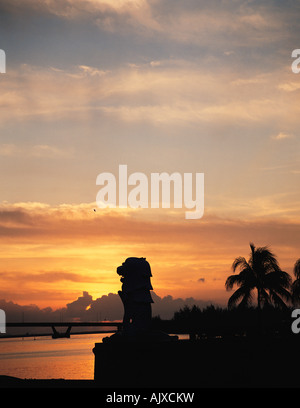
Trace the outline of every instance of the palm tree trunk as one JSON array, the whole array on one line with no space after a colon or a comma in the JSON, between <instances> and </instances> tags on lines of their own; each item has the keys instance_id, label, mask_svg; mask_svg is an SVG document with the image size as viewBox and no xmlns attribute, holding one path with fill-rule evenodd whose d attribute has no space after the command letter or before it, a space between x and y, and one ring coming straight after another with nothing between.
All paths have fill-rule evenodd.
<instances>
[{"instance_id":1,"label":"palm tree trunk","mask_svg":"<svg viewBox=\"0 0 300 408\"><path fill-rule=\"evenodd\" d=\"M258 326L258 334L261 335L262 333L262 315L261 298L261 292L260 288L257 288L258 292L257 307Z\"/></svg>"}]
</instances>

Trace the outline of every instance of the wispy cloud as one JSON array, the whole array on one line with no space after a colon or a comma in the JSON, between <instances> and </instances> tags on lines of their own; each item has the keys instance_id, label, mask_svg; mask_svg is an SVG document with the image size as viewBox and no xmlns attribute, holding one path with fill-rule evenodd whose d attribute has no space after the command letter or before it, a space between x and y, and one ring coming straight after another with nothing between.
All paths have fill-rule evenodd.
<instances>
[{"instance_id":1,"label":"wispy cloud","mask_svg":"<svg viewBox=\"0 0 300 408\"><path fill-rule=\"evenodd\" d=\"M273 73L247 78L226 71L213 75L189 63L185 64L173 62L173 63L146 64L137 68L130 66L120 68L113 71L104 71L96 67L82 66L69 70L42 69L37 67L23 66L18 71L7 74L6 81L1 84L2 90L0 101L2 105L0 116L3 120L31 120L36 117L49 121L67 118L77 120L90 118L97 113L112 116L127 122L146 122L171 124L178 123L199 123L214 122L235 123L240 121L257 122L275 121L278 117L282 117L282 124L293 124L300 113L296 94L287 96L285 92L276 89L276 83L279 79L279 73ZM35 148L35 154L58 153L54 147L40 145ZM2 154L12 154L15 147L8 145L2 146ZM20 75L22 79L22 88L18 84ZM278 137L283 137L284 133L280 133Z\"/></svg>"},{"instance_id":2,"label":"wispy cloud","mask_svg":"<svg viewBox=\"0 0 300 408\"><path fill-rule=\"evenodd\" d=\"M300 83L298 82L294 82L290 81L292 82L280 83L278 86L278 88L287 92L292 92L296 91L300 89Z\"/></svg>"},{"instance_id":3,"label":"wispy cloud","mask_svg":"<svg viewBox=\"0 0 300 408\"><path fill-rule=\"evenodd\" d=\"M254 46L271 43L275 44L282 38L281 31L277 28L282 27L286 38L289 26L289 22L293 15L288 6L274 7L273 2L256 3L238 1L221 3L214 1L190 1L188 5L182 2L151 0L51 0L44 2L37 0L30 0L25 3L20 0L12 0L8 2L1 2L1 8L13 14L23 13L28 15L32 13L54 15L65 20L86 20L93 23L101 29L111 32L129 33L133 32L143 36L157 36L169 38L178 41L217 46L218 50L222 44L217 45L215 41L217 35L221 42L229 40L232 46Z\"/></svg>"},{"instance_id":4,"label":"wispy cloud","mask_svg":"<svg viewBox=\"0 0 300 408\"><path fill-rule=\"evenodd\" d=\"M0 144L0 156L9 157L34 157L47 158L62 157L66 157L71 155L71 150L63 150L57 147L53 146L45 145L41 145L23 146L11 143L9 144Z\"/></svg>"},{"instance_id":5,"label":"wispy cloud","mask_svg":"<svg viewBox=\"0 0 300 408\"><path fill-rule=\"evenodd\" d=\"M280 132L274 136L272 136L272 139L276 140L280 140L291 139L295 136L293 135L288 133L282 132Z\"/></svg>"}]
</instances>

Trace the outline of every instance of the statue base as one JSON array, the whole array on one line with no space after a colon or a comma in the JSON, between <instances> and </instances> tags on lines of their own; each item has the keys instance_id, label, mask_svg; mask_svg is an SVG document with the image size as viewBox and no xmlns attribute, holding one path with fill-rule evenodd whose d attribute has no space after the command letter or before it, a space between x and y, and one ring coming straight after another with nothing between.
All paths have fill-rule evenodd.
<instances>
[{"instance_id":1,"label":"statue base","mask_svg":"<svg viewBox=\"0 0 300 408\"><path fill-rule=\"evenodd\" d=\"M96 343L93 351L95 355L94 380L95 386L99 388L145 388L149 389L158 388L168 389L167 388L187 389L209 387L215 388L234 387L271 387L272 389L280 387L299 387L299 380L297 374L297 368L300 363L297 352L300 340L294 335L283 336L257 337L231 336L223 338L215 337L198 340L158 341L132 341ZM286 355L286 349L292 350L292 354L295 358L295 369L290 369ZM261 367L261 361L265 361L262 369L257 370L257 366Z\"/></svg>"},{"instance_id":2,"label":"statue base","mask_svg":"<svg viewBox=\"0 0 300 408\"><path fill-rule=\"evenodd\" d=\"M129 388L144 387L142 388L177 385L182 385L182 379L180 380L182 373L178 376L178 371L179 367L188 369L191 360L189 355L185 353L190 351L188 344L190 340L178 340L177 336L169 336L168 341L166 336L161 336L160 342L157 335L157 341L142 339L125 338L116 340L116 336L109 341L105 341L102 343L96 343L93 352L95 356L94 375L94 381L101 387Z\"/></svg>"}]
</instances>

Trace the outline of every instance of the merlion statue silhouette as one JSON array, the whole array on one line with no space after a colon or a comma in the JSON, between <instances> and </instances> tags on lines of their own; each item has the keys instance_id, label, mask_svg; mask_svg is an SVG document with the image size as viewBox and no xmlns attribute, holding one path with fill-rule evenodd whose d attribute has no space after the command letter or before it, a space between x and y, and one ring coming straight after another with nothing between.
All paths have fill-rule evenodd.
<instances>
[{"instance_id":1,"label":"merlion statue silhouette","mask_svg":"<svg viewBox=\"0 0 300 408\"><path fill-rule=\"evenodd\" d=\"M123 328L111 336L103 338L103 342L116 341L163 341L178 340L178 336L171 336L159 330L154 330L151 328L152 316L152 309L151 305L153 302L150 291L153 290L151 282L152 275L150 265L145 258L129 257L123 262L121 266L117 267L117 274L121 276L122 288L118 293L122 301L124 309L123 322Z\"/></svg>"},{"instance_id":2,"label":"merlion statue silhouette","mask_svg":"<svg viewBox=\"0 0 300 408\"><path fill-rule=\"evenodd\" d=\"M150 265L145 258L130 257L125 260L122 265L117 268L117 273L121 276L122 288L118 293L123 303L124 310L123 323L123 333L126 335L135 335L144 334L151 329L150 328L152 315L151 303L153 302L150 292L153 288L150 279L152 276Z\"/></svg>"}]
</instances>

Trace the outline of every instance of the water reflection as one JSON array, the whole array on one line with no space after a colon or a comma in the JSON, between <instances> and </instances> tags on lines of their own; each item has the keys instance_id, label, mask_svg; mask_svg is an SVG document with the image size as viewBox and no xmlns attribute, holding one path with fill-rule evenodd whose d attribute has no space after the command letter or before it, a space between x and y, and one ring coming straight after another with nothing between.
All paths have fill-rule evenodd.
<instances>
[{"instance_id":1,"label":"water reflection","mask_svg":"<svg viewBox=\"0 0 300 408\"><path fill-rule=\"evenodd\" d=\"M102 342L103 337L109 336L108 332L102 334L74 335L69 338L53 339L50 337L44 337L17 339L0 339L0 375L4 375L16 377L24 379L45 379L56 378L90 380L94 378L94 355L92 351L96 342ZM179 339L188 339L189 335L179 335Z\"/></svg>"}]
</instances>

